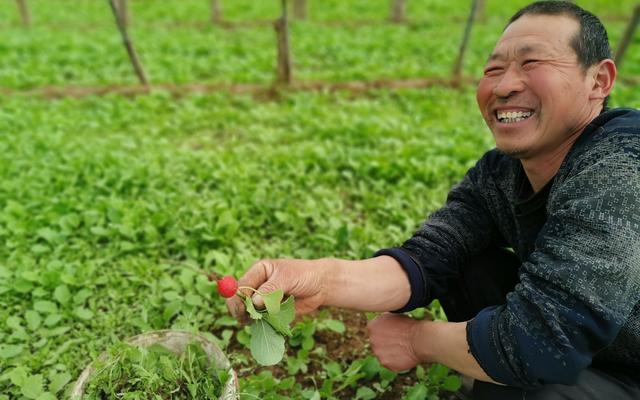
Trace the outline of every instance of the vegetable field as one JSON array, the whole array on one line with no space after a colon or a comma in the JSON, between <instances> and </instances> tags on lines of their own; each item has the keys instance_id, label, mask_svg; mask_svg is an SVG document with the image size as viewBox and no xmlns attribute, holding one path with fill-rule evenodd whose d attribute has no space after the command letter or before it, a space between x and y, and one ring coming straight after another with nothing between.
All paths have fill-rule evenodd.
<instances>
[{"instance_id":1,"label":"vegetable field","mask_svg":"<svg viewBox=\"0 0 640 400\"><path fill-rule=\"evenodd\" d=\"M289 91L286 87L264 93L243 94L233 90L210 90L180 94L161 85L271 85L275 78L276 44L272 21L281 14L279 0L221 0L226 25L212 24L208 0L130 0L129 31L152 85L148 93L134 96L116 95L64 96L65 88L107 88L137 85L107 0L31 0L31 26L23 27L14 1L0 4L0 399L65 399L82 369L117 341L154 329L184 329L203 334L225 351L238 375L241 399L420 399L455 398L460 378L442 366L428 364L400 375L381 367L368 348L365 325L370 315L329 308L294 321L283 361L272 367L259 366L249 352L251 330L230 317L216 287L201 271L238 277L259 258L367 258L380 248L401 244L444 200L448 190L493 143L476 106L474 83L413 88L374 88L366 91L338 90ZM471 4L461 0L407 0L406 23L389 23L389 0L309 0L306 20L289 20L294 80L333 83L387 79L450 78ZM489 0L472 29L462 75L475 79L506 21L526 1L501 2ZM640 36L637 32L627 51L610 105L640 107ZM624 32L635 1L577 1L603 18L614 47ZM436 303L426 311L415 312L415 318L444 317ZM46 93L50 88L62 89L54 99Z\"/></svg>"}]
</instances>

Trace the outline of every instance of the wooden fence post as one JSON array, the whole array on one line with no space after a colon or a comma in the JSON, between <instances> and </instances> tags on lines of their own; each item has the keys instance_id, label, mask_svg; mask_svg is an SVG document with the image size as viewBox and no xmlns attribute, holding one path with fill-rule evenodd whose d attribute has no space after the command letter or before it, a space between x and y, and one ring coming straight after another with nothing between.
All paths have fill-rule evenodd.
<instances>
[{"instance_id":1,"label":"wooden fence post","mask_svg":"<svg viewBox=\"0 0 640 400\"><path fill-rule=\"evenodd\" d=\"M109 3L114 16L124 44L135 72L141 84L147 86L149 85L147 78L127 31L127 28L115 3L116 0L108 0Z\"/></svg>"},{"instance_id":2,"label":"wooden fence post","mask_svg":"<svg viewBox=\"0 0 640 400\"><path fill-rule=\"evenodd\" d=\"M223 19L222 12L221 3L220 5L220 0L211 0L212 18L212 23L215 24L221 24Z\"/></svg>"},{"instance_id":3,"label":"wooden fence post","mask_svg":"<svg viewBox=\"0 0 640 400\"><path fill-rule=\"evenodd\" d=\"M128 27L130 23L130 16L129 12L128 1L126 0L117 0L116 6L120 17L122 22L125 27Z\"/></svg>"},{"instance_id":4,"label":"wooden fence post","mask_svg":"<svg viewBox=\"0 0 640 400\"><path fill-rule=\"evenodd\" d=\"M461 42L458 55L453 70L453 74L454 78L460 78L462 70L463 61L472 28L478 8L478 0L472 0L471 12L470 12L465 28L462 41Z\"/></svg>"},{"instance_id":5,"label":"wooden fence post","mask_svg":"<svg viewBox=\"0 0 640 400\"><path fill-rule=\"evenodd\" d=\"M478 2L476 16L477 19L483 20L485 16L486 0L478 0Z\"/></svg>"},{"instance_id":6,"label":"wooden fence post","mask_svg":"<svg viewBox=\"0 0 640 400\"><path fill-rule=\"evenodd\" d=\"M391 0L391 14L390 18L391 22L396 23L404 23L406 19L405 17L406 5L406 0Z\"/></svg>"},{"instance_id":7,"label":"wooden fence post","mask_svg":"<svg viewBox=\"0 0 640 400\"><path fill-rule=\"evenodd\" d=\"M635 31L640 20L640 3L635 6L633 14L617 47L614 59L618 68L621 66L625 52L630 42L633 37Z\"/></svg>"},{"instance_id":8,"label":"wooden fence post","mask_svg":"<svg viewBox=\"0 0 640 400\"><path fill-rule=\"evenodd\" d=\"M16 0L19 10L21 17L22 25L25 27L29 27L31 24L31 17L29 8L26 0Z\"/></svg>"},{"instance_id":9,"label":"wooden fence post","mask_svg":"<svg viewBox=\"0 0 640 400\"><path fill-rule=\"evenodd\" d=\"M282 4L282 15L274 23L274 27L276 32L278 49L277 56L277 83L280 84L289 85L292 80L292 75L291 58L289 45L287 0L281 0Z\"/></svg>"},{"instance_id":10,"label":"wooden fence post","mask_svg":"<svg viewBox=\"0 0 640 400\"><path fill-rule=\"evenodd\" d=\"M293 13L295 18L301 20L305 20L307 16L307 13L306 0L294 0L293 5Z\"/></svg>"}]
</instances>

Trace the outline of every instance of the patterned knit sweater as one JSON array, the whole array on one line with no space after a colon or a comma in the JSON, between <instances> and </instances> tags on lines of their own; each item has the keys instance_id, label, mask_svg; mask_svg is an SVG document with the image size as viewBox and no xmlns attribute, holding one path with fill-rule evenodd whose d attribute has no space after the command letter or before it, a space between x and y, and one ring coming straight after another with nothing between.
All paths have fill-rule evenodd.
<instances>
[{"instance_id":1,"label":"patterned knit sweater","mask_svg":"<svg viewBox=\"0 0 640 400\"><path fill-rule=\"evenodd\" d=\"M446 296L448 279L455 276L465 261L491 246L512 247L522 262L518 272L520 281L502 305L485 308L467 324L467 338L471 352L488 375L498 382L528 388L547 383L572 384L581 370L591 365L637 377L640 370L640 111L628 109L615 109L604 112L587 126L566 157L555 177L545 189L545 204L532 235L530 223L520 208L523 182L526 178L520 162L495 150L489 151L450 192L445 206L431 215L415 235L398 248L384 251L396 258L407 272L412 286L412 296L404 310L426 305L434 299Z\"/></svg>"}]
</instances>

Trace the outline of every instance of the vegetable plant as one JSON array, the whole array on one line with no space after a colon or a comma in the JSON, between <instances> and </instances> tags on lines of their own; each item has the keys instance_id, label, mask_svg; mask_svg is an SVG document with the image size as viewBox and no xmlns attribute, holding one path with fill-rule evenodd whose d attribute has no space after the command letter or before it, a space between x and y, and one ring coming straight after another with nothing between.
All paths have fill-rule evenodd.
<instances>
[{"instance_id":1,"label":"vegetable plant","mask_svg":"<svg viewBox=\"0 0 640 400\"><path fill-rule=\"evenodd\" d=\"M224 369L217 369L198 342L188 344L183 352L179 356L158 343L147 347L140 347L121 342L111 347L104 358L97 360L94 366L94 372L86 386L83 399L94 400L109 398L138 399L215 399L220 396L229 377L228 371Z\"/></svg>"}]
</instances>

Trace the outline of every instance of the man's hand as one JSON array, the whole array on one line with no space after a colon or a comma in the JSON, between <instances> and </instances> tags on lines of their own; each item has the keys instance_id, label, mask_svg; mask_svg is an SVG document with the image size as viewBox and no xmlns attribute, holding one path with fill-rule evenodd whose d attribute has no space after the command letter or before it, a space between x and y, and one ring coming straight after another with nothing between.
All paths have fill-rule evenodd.
<instances>
[{"instance_id":1,"label":"man's hand","mask_svg":"<svg viewBox=\"0 0 640 400\"><path fill-rule=\"evenodd\" d=\"M262 260L255 263L239 281L239 286L252 287L263 293L268 293L281 288L286 295L291 295L295 296L296 314L304 314L313 311L323 304L326 298L325 289L327 280L325 276L326 269L323 265L323 260ZM227 307L233 316L240 319L244 319L245 313L245 307L243 302L237 295L227 300ZM252 297L254 304L259 308L264 307L264 302L261 296L246 289L242 292Z\"/></svg>"},{"instance_id":2,"label":"man's hand","mask_svg":"<svg viewBox=\"0 0 640 400\"><path fill-rule=\"evenodd\" d=\"M412 319L406 316L386 313L369 322L368 327L370 341L372 349L382 365L390 370L398 372L410 369L423 362L417 352L416 345L416 339L428 340L428 338L416 338L416 334L419 330L419 325L423 322Z\"/></svg>"},{"instance_id":3,"label":"man's hand","mask_svg":"<svg viewBox=\"0 0 640 400\"><path fill-rule=\"evenodd\" d=\"M324 305L363 311L387 311L397 309L405 305L410 298L410 285L406 274L398 262L387 255L368 259L351 261L332 258L326 258L314 260L292 260L288 259L264 260L255 263L239 281L239 286L251 287L263 293L267 293L281 288L286 295L294 295L297 314L309 313ZM237 295L227 300L227 306L232 315L239 319L244 320L246 316L244 303ZM248 289L241 289L245 295L252 296L253 303L258 307L264 307L264 302L262 298Z\"/></svg>"},{"instance_id":4,"label":"man's hand","mask_svg":"<svg viewBox=\"0 0 640 400\"><path fill-rule=\"evenodd\" d=\"M466 337L466 330L467 322L449 322L425 320L414 320L406 316L386 313L371 321L368 326L371 345L373 351L383 366L397 372L413 368L421 363L441 363L463 374L475 379L496 384L502 384L495 381L487 375L470 352Z\"/></svg>"}]
</instances>

